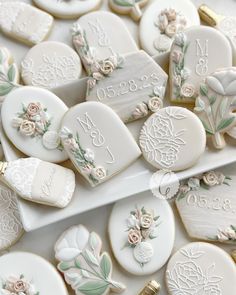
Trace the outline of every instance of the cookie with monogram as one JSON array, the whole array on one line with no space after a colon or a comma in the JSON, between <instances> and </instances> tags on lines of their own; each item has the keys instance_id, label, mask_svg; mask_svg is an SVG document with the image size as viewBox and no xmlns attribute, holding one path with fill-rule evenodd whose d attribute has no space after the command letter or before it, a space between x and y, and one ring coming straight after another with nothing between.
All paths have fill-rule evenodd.
<instances>
[{"instance_id":1,"label":"cookie with monogram","mask_svg":"<svg viewBox=\"0 0 236 295\"><path fill-rule=\"evenodd\" d=\"M42 9L47 11L51 14L59 18L65 19L69 19L79 17L80 15L88 13L90 11L98 9L102 1L103 0L34 0L35 4L41 8Z\"/></svg>"},{"instance_id":2,"label":"cookie with monogram","mask_svg":"<svg viewBox=\"0 0 236 295\"><path fill-rule=\"evenodd\" d=\"M113 268L110 256L107 252L102 252L102 241L98 234L94 232L89 232L87 228L82 225L76 225L68 229L60 236L55 245L55 257L59 262L58 267L59 271L63 274L66 281L75 291L76 295L85 295L89 294L100 295L106 295L112 293L110 292L120 293L124 291L126 287L121 283L117 282L112 279L112 272Z\"/></svg>"},{"instance_id":3,"label":"cookie with monogram","mask_svg":"<svg viewBox=\"0 0 236 295\"><path fill-rule=\"evenodd\" d=\"M142 127L140 134L139 141L143 155L146 161L158 169L168 169L172 171L178 171L187 169L195 165L198 160L205 150L206 144L206 136L204 128L201 122L197 116L186 108L172 106L161 109L149 117Z\"/></svg>"},{"instance_id":4,"label":"cookie with monogram","mask_svg":"<svg viewBox=\"0 0 236 295\"><path fill-rule=\"evenodd\" d=\"M15 64L12 56L8 49L4 48L5 47L0 47L0 103L2 102L7 94L15 88L19 86L18 84L19 80L19 73L17 65Z\"/></svg>"},{"instance_id":5,"label":"cookie with monogram","mask_svg":"<svg viewBox=\"0 0 236 295\"><path fill-rule=\"evenodd\" d=\"M28 4L17 1L2 1L0 4L0 30L5 34L11 37L29 45L37 44L41 42L46 39L49 34L53 24L53 17L47 13Z\"/></svg>"},{"instance_id":6,"label":"cookie with monogram","mask_svg":"<svg viewBox=\"0 0 236 295\"><path fill-rule=\"evenodd\" d=\"M16 243L20 239L24 232L22 224L18 207L17 196L15 192L9 188L2 182L0 182L0 238L0 252L10 247Z\"/></svg>"},{"instance_id":7,"label":"cookie with monogram","mask_svg":"<svg viewBox=\"0 0 236 295\"><path fill-rule=\"evenodd\" d=\"M0 257L0 293L6 295L10 294L19 295L34 295L51 294L64 295L68 295L68 292L62 278L54 266L46 260L38 255L26 252L13 252L4 255Z\"/></svg>"},{"instance_id":8,"label":"cookie with monogram","mask_svg":"<svg viewBox=\"0 0 236 295\"><path fill-rule=\"evenodd\" d=\"M149 0L109 0L109 4L111 8L112 9L116 12L120 14L127 14L131 16L133 20L138 21L141 19L142 15L142 13L141 8L142 8L147 4Z\"/></svg>"},{"instance_id":9,"label":"cookie with monogram","mask_svg":"<svg viewBox=\"0 0 236 295\"><path fill-rule=\"evenodd\" d=\"M93 186L95 186L107 180L127 167L132 163L140 156L141 152L134 139L127 128L114 111L110 107L98 102L84 102L73 107L67 112L62 121L61 126L61 137L62 143L71 160L81 175Z\"/></svg>"},{"instance_id":10,"label":"cookie with monogram","mask_svg":"<svg viewBox=\"0 0 236 295\"><path fill-rule=\"evenodd\" d=\"M233 128L234 129L236 125L236 117L235 113L236 107L236 68L232 67L219 70L206 77L204 81L200 85L200 93L196 100L194 110L195 112L201 120L205 129L206 133L211 140L216 149L220 149L224 148L226 144L224 136L225 133Z\"/></svg>"},{"instance_id":11,"label":"cookie with monogram","mask_svg":"<svg viewBox=\"0 0 236 295\"><path fill-rule=\"evenodd\" d=\"M172 102L183 103L189 103L194 104L199 92L199 88L201 81L213 72L220 68L231 67L232 65L232 51L229 43L226 37L218 31L212 28L204 26L198 26L190 28L183 32L177 33L171 49L170 58L170 94ZM223 58L218 58L219 54ZM217 48L217 55L215 49L215 48Z\"/></svg>"},{"instance_id":12,"label":"cookie with monogram","mask_svg":"<svg viewBox=\"0 0 236 295\"><path fill-rule=\"evenodd\" d=\"M122 200L116 203L113 208L110 218L108 228L111 245L115 257L120 265L127 271L137 276L150 275L159 270L167 261L171 254L174 243L175 233L175 226L173 213L171 208L167 201L155 197L149 192L144 195L133 198Z\"/></svg>"},{"instance_id":13,"label":"cookie with monogram","mask_svg":"<svg viewBox=\"0 0 236 295\"><path fill-rule=\"evenodd\" d=\"M82 71L82 67L81 62L79 57L73 49L64 43L52 41L47 41L39 44L30 49L24 58L21 63L21 76L25 84L49 89L55 87L77 80L81 75Z\"/></svg>"},{"instance_id":14,"label":"cookie with monogram","mask_svg":"<svg viewBox=\"0 0 236 295\"><path fill-rule=\"evenodd\" d=\"M230 175L230 176L218 171L210 171L196 177L194 177L182 182L176 200L176 205L186 230L190 237L198 239L217 242L230 243L236 243L236 202L234 196L234 183L235 175Z\"/></svg>"},{"instance_id":15,"label":"cookie with monogram","mask_svg":"<svg viewBox=\"0 0 236 295\"><path fill-rule=\"evenodd\" d=\"M16 89L7 95L2 105L1 116L3 127L6 134L10 141L22 152L27 155L51 162L62 162L68 159L68 157L62 146L58 132L60 128L61 119L68 109L67 107L56 95L45 89L34 87L27 86Z\"/></svg>"},{"instance_id":16,"label":"cookie with monogram","mask_svg":"<svg viewBox=\"0 0 236 295\"><path fill-rule=\"evenodd\" d=\"M113 55L122 55L129 52L133 52L138 50L137 45L129 32L127 28L119 17L112 13L104 11L100 11L96 12L93 12L81 17L72 27L72 37L74 46L79 54L85 68L88 74L94 71L94 67L96 66L96 62L102 60L106 59Z\"/></svg>"},{"instance_id":17,"label":"cookie with monogram","mask_svg":"<svg viewBox=\"0 0 236 295\"><path fill-rule=\"evenodd\" d=\"M235 264L229 254L217 246L208 243L200 242L190 243L178 250L169 261L166 272L166 282L169 295L188 294L207 294L220 294L224 295L233 294L236 292L236 285L231 283L236 280L236 271Z\"/></svg>"},{"instance_id":18,"label":"cookie with monogram","mask_svg":"<svg viewBox=\"0 0 236 295\"><path fill-rule=\"evenodd\" d=\"M166 1L156 0L146 9L140 22L139 33L140 40L142 48L149 54L153 56L154 55L165 60L165 64L168 64L169 55L170 49L174 39L176 33L184 30L189 27L200 24L199 16L196 8L192 2L188 0L164 0Z\"/></svg>"},{"instance_id":19,"label":"cookie with monogram","mask_svg":"<svg viewBox=\"0 0 236 295\"><path fill-rule=\"evenodd\" d=\"M40 160L36 158L24 158L9 162L0 162L0 178L12 189L24 199L29 201L54 207L63 208L69 204L72 198L75 188L75 176L73 171L58 165Z\"/></svg>"},{"instance_id":20,"label":"cookie with monogram","mask_svg":"<svg viewBox=\"0 0 236 295\"><path fill-rule=\"evenodd\" d=\"M96 64L96 68L89 78L87 83L88 85L86 101L99 101L111 107L119 116L124 122L130 122L144 117L151 113L155 112L163 107L163 100L165 93L168 76L162 69L148 54L143 51L133 52L120 57L115 55Z\"/></svg>"}]
</instances>

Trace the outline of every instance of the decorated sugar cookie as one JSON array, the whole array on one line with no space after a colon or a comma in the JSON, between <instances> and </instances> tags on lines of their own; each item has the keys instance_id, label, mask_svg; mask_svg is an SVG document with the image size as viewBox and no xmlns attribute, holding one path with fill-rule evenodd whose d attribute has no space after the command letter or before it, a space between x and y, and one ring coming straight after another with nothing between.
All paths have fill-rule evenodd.
<instances>
[{"instance_id":1,"label":"decorated sugar cookie","mask_svg":"<svg viewBox=\"0 0 236 295\"><path fill-rule=\"evenodd\" d=\"M224 133L228 131L236 125L236 116L234 112L236 109L236 68L232 67L216 71L212 74L206 77L205 81L200 84L200 95L196 100L194 112L195 112L201 120L208 136L212 139L213 145L218 149L224 148L225 144Z\"/></svg>"},{"instance_id":2,"label":"decorated sugar cookie","mask_svg":"<svg viewBox=\"0 0 236 295\"><path fill-rule=\"evenodd\" d=\"M18 206L17 199L15 192L8 188L4 183L0 182L0 225L1 223L0 232L0 252L10 247L18 241L24 232L20 217Z\"/></svg>"},{"instance_id":3,"label":"decorated sugar cookie","mask_svg":"<svg viewBox=\"0 0 236 295\"><path fill-rule=\"evenodd\" d=\"M163 1L159 0L156 0L146 9L141 20L140 25L139 33L141 45L144 50L151 55L157 55L165 58L165 63L168 64L169 52L176 33L182 31L191 26L198 25L200 24L199 16L196 8L191 1L187 0L167 0Z\"/></svg>"},{"instance_id":4,"label":"decorated sugar cookie","mask_svg":"<svg viewBox=\"0 0 236 295\"><path fill-rule=\"evenodd\" d=\"M53 23L53 17L45 12L34 7L28 4L17 1L2 1L0 4L0 30L5 34L11 37L29 45L37 44L41 42L46 39L52 27Z\"/></svg>"},{"instance_id":5,"label":"decorated sugar cookie","mask_svg":"<svg viewBox=\"0 0 236 295\"><path fill-rule=\"evenodd\" d=\"M170 78L171 100L180 103L190 103L194 104L199 92L199 86L202 80L210 74L220 68L232 66L232 51L229 43L225 36L218 31L209 27L201 26L188 28L185 32L181 32L176 35L171 51L170 58ZM218 59L219 53L223 57ZM217 55L215 49L215 48L217 48Z\"/></svg>"},{"instance_id":6,"label":"decorated sugar cookie","mask_svg":"<svg viewBox=\"0 0 236 295\"><path fill-rule=\"evenodd\" d=\"M112 262L108 252L101 252L102 246L101 238L94 232L90 232L82 225L78 225L70 228L62 234L56 243L55 248L55 258L59 261L58 268L63 274L67 283L74 289L77 295L85 295L89 294L98 295L105 295L111 292L120 293L125 290L125 286L122 284L117 282L112 279Z\"/></svg>"},{"instance_id":7,"label":"decorated sugar cookie","mask_svg":"<svg viewBox=\"0 0 236 295\"><path fill-rule=\"evenodd\" d=\"M117 114L113 112L111 108L99 102L85 102L72 107L66 114L63 119L61 125L61 137L62 143L71 160L81 175L93 186L100 184L127 167L137 159L141 153L139 148L129 131L120 119Z\"/></svg>"},{"instance_id":8,"label":"decorated sugar cookie","mask_svg":"<svg viewBox=\"0 0 236 295\"><path fill-rule=\"evenodd\" d=\"M187 294L205 294L220 294L224 295L233 294L236 292L236 285L231 283L236 281L236 271L235 264L230 256L225 251L218 247L211 244L200 242L188 244L176 252L169 261L166 272L166 282L168 290L168 294L172 295Z\"/></svg>"},{"instance_id":9,"label":"decorated sugar cookie","mask_svg":"<svg viewBox=\"0 0 236 295\"><path fill-rule=\"evenodd\" d=\"M138 51L140 52L130 53L121 57L117 56L112 56L105 60L96 63L96 67L88 80L88 88L86 100L89 101L99 101L111 107L120 117L124 122L128 122L142 118L146 116L150 113L155 112L163 107L163 100L165 93L166 85L168 76L152 58L143 51Z\"/></svg>"},{"instance_id":10,"label":"decorated sugar cookie","mask_svg":"<svg viewBox=\"0 0 236 295\"><path fill-rule=\"evenodd\" d=\"M193 177L182 183L176 199L176 205L187 232L191 237L203 240L213 241L217 241L225 243L236 243L236 204L234 196L234 176L228 176L218 171L211 171L195 177Z\"/></svg>"},{"instance_id":11,"label":"decorated sugar cookie","mask_svg":"<svg viewBox=\"0 0 236 295\"><path fill-rule=\"evenodd\" d=\"M13 59L10 53L6 48L2 47L0 47L0 102L2 102L7 94L11 91L16 87L18 87L19 78L19 74L17 66L13 61Z\"/></svg>"},{"instance_id":12,"label":"decorated sugar cookie","mask_svg":"<svg viewBox=\"0 0 236 295\"><path fill-rule=\"evenodd\" d=\"M149 275L157 271L165 264L171 253L173 247L175 232L175 228L173 214L171 208L166 200L161 200L147 193L146 195L120 201L115 204L112 211L109 222L109 235L113 252L119 264L127 271L135 275Z\"/></svg>"},{"instance_id":13,"label":"decorated sugar cookie","mask_svg":"<svg viewBox=\"0 0 236 295\"><path fill-rule=\"evenodd\" d=\"M0 179L3 181L23 198L33 202L55 207L64 208L70 203L75 189L75 176L73 171L64 167L43 161L36 158L24 158L9 162L0 162Z\"/></svg>"},{"instance_id":14,"label":"decorated sugar cookie","mask_svg":"<svg viewBox=\"0 0 236 295\"><path fill-rule=\"evenodd\" d=\"M61 120L68 109L66 105L55 95L49 91L41 88L31 87L28 86L17 89L8 94L3 103L1 113L2 124L6 134L13 144L26 155L35 157L50 162L62 162L69 159L63 149L58 132L60 127Z\"/></svg>"},{"instance_id":15,"label":"decorated sugar cookie","mask_svg":"<svg viewBox=\"0 0 236 295\"><path fill-rule=\"evenodd\" d=\"M41 257L37 255L25 252L11 252L13 253L6 254L0 257L0 293L6 295L12 294L17 295L38 295L47 294L68 295L68 292L64 283L60 275L57 271L54 266L47 261Z\"/></svg>"},{"instance_id":16,"label":"decorated sugar cookie","mask_svg":"<svg viewBox=\"0 0 236 295\"><path fill-rule=\"evenodd\" d=\"M103 11L96 12L90 13L82 17L73 25L72 29L72 33L73 43L76 49L79 54L85 68L89 75L94 71L94 67L97 61L103 60L108 58L114 55L122 55L129 52L134 52L138 50L138 48L133 38L124 24L120 18L114 14L109 12Z\"/></svg>"},{"instance_id":17,"label":"decorated sugar cookie","mask_svg":"<svg viewBox=\"0 0 236 295\"><path fill-rule=\"evenodd\" d=\"M184 170L187 169L195 164L203 153L206 145L206 137L204 128L201 122L195 114L185 108L172 106L161 109L148 118L141 129L139 141L144 158L153 166L159 169L168 169L174 171Z\"/></svg>"},{"instance_id":18,"label":"decorated sugar cookie","mask_svg":"<svg viewBox=\"0 0 236 295\"><path fill-rule=\"evenodd\" d=\"M48 11L51 14L57 17L65 19L75 18L81 15L89 12L89 11L97 9L100 5L102 1L103 0L34 0L35 4L37 5L44 10Z\"/></svg>"},{"instance_id":19,"label":"decorated sugar cookie","mask_svg":"<svg viewBox=\"0 0 236 295\"><path fill-rule=\"evenodd\" d=\"M21 76L25 84L35 86L41 87L49 89L54 87L59 86L78 79L81 75L82 70L82 66L79 58L75 51L70 47L64 43L52 41L47 41L49 42L44 42L35 46L30 50L28 52L24 58L21 63Z\"/></svg>"},{"instance_id":20,"label":"decorated sugar cookie","mask_svg":"<svg viewBox=\"0 0 236 295\"><path fill-rule=\"evenodd\" d=\"M142 16L142 13L141 8L145 6L148 2L150 0L109 0L109 4L112 9L116 12L120 14L129 14L135 21L139 21Z\"/></svg>"}]
</instances>

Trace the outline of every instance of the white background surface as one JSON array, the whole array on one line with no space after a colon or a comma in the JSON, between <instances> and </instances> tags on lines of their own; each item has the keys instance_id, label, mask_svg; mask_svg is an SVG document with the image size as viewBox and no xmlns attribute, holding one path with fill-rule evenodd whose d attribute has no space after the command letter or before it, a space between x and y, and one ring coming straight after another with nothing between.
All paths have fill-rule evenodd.
<instances>
[{"instance_id":1,"label":"white background surface","mask_svg":"<svg viewBox=\"0 0 236 295\"><path fill-rule=\"evenodd\" d=\"M106 206L66 220L30 233L26 233L23 237L11 250L12 251L20 250L32 252L41 255L50 261L55 264L53 246L61 233L71 225L82 223L92 230L96 231L101 236L104 243L104 249L110 251L107 233L107 224L111 208L111 206ZM151 276L142 278L129 275L129 274L124 271L115 263L114 278L121 281L126 284L127 290L122 294L127 295L136 295L139 289L143 287L145 282L151 279L157 279L163 286L162 290L159 294L163 295L167 295L163 278L165 267L163 267L161 271ZM219 12L226 15L236 14L236 0L205 0L205 3ZM26 52L28 48L20 43L16 43L12 40L6 38L0 35L0 46L7 46L13 55L17 57L17 62L19 62ZM60 30L53 30L50 39L70 43L70 34L68 34L68 29L73 21L56 21L55 26L60 27ZM174 213L176 217L176 239L174 251L185 244L189 241L185 231L179 219L177 212L174 209ZM124 18L125 22L127 22L133 35L137 39L137 26L133 21L125 17ZM231 166L227 168L227 174L232 174L233 171L236 170L236 166ZM194 3L199 6L203 1L195 0ZM228 251L234 247L231 246L223 247ZM103 9L107 6L107 0L104 0ZM102 197L99 193L96 198L100 198ZM24 1L30 3L30 0L26 0ZM53 294L43 294L46 295L55 295ZM231 282L235 284L236 282Z\"/></svg>"}]
</instances>

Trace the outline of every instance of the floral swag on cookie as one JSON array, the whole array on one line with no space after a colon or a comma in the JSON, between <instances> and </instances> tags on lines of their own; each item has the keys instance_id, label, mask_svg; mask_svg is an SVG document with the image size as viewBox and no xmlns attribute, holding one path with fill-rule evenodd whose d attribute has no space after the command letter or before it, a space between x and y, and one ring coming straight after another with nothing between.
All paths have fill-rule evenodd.
<instances>
[{"instance_id":1,"label":"floral swag on cookie","mask_svg":"<svg viewBox=\"0 0 236 295\"><path fill-rule=\"evenodd\" d=\"M236 242L236 226L231 225L225 229L218 229L218 233L216 237L215 236L215 240L219 241L220 242L226 242L231 241Z\"/></svg>"},{"instance_id":2,"label":"floral swag on cookie","mask_svg":"<svg viewBox=\"0 0 236 295\"><path fill-rule=\"evenodd\" d=\"M39 295L40 293L36 291L35 286L29 281L25 279L24 275L20 275L19 277L13 276L9 276L6 281L2 282L2 289L0 290L0 294L3 295Z\"/></svg>"},{"instance_id":3,"label":"floral swag on cookie","mask_svg":"<svg viewBox=\"0 0 236 295\"><path fill-rule=\"evenodd\" d=\"M161 12L158 16L156 22L155 20L155 25L159 28L161 35L155 40L154 41L154 45L157 50L161 53L161 52L165 52L169 50L171 46L173 37L179 32L183 31L186 28L187 22L186 18L180 12L176 12L176 10L172 8L168 8L170 9L165 9L161 11Z\"/></svg>"},{"instance_id":4,"label":"floral swag on cookie","mask_svg":"<svg viewBox=\"0 0 236 295\"><path fill-rule=\"evenodd\" d=\"M103 180L107 176L107 172L104 167L100 166L96 166L95 161L94 163L95 156L94 152L90 149L84 149L81 145L79 136L78 132L75 138L72 133L68 128L64 127L63 128L60 135L63 142L63 145L73 154L74 158L82 173L88 177L94 184L96 184Z\"/></svg>"},{"instance_id":5,"label":"floral swag on cookie","mask_svg":"<svg viewBox=\"0 0 236 295\"><path fill-rule=\"evenodd\" d=\"M149 239L151 240L157 238L156 231L159 225L158 221L161 216L155 216L152 210L147 211L143 206L141 210L137 208L133 211L130 212L130 216L127 220L127 228L128 236L127 241L124 247L129 247L133 249L133 254L134 258L140 265L142 268L146 263L150 262L154 253L154 250L151 244L146 241Z\"/></svg>"}]
</instances>

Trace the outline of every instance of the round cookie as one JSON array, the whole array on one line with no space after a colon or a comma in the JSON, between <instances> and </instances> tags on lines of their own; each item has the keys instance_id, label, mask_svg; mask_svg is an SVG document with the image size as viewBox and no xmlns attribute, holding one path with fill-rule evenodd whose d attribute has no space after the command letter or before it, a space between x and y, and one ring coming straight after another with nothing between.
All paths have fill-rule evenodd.
<instances>
[{"instance_id":1,"label":"round cookie","mask_svg":"<svg viewBox=\"0 0 236 295\"><path fill-rule=\"evenodd\" d=\"M204 128L201 122L197 116L186 108L171 106L159 110L150 117L144 124L141 130L139 141L144 158L153 166L159 169L169 169L173 171L178 171L188 169L196 163L205 150L206 142L206 136Z\"/></svg>"},{"instance_id":2,"label":"round cookie","mask_svg":"<svg viewBox=\"0 0 236 295\"><path fill-rule=\"evenodd\" d=\"M67 160L68 158L61 145L59 137L57 133L60 127L61 120L68 109L67 107L56 95L45 89L27 86L16 89L8 94L3 103L1 113L3 127L7 136L18 149L26 155L38 158L45 161L58 163Z\"/></svg>"},{"instance_id":3,"label":"round cookie","mask_svg":"<svg viewBox=\"0 0 236 295\"><path fill-rule=\"evenodd\" d=\"M18 208L17 197L16 193L9 188L4 184L0 181L0 225L1 223L0 232L0 252L10 247L18 241L21 237L24 232L20 217L19 209Z\"/></svg>"},{"instance_id":4,"label":"round cookie","mask_svg":"<svg viewBox=\"0 0 236 295\"><path fill-rule=\"evenodd\" d=\"M108 230L112 249L117 260L125 270L135 275L149 275L157 271L165 264L171 253L173 247L175 234L175 227L173 213L167 201L158 199L151 195L146 195L128 199L117 202L114 206L110 217Z\"/></svg>"},{"instance_id":5,"label":"round cookie","mask_svg":"<svg viewBox=\"0 0 236 295\"><path fill-rule=\"evenodd\" d=\"M173 255L168 264L166 272L166 282L168 290L168 294L172 295L187 294L222 294L220 295L236 294L236 284L231 282L236 282L236 271L235 264L230 256L225 251L218 247L211 244L200 242L195 243L190 243L179 250Z\"/></svg>"},{"instance_id":6,"label":"round cookie","mask_svg":"<svg viewBox=\"0 0 236 295\"><path fill-rule=\"evenodd\" d=\"M87 1L79 0L34 0L35 4L38 6L42 9L47 11L51 14L59 18L66 19L70 19L78 17L83 14L85 14L89 12L89 11L96 10L100 5L102 1L103 0L85 0Z\"/></svg>"},{"instance_id":7,"label":"round cookie","mask_svg":"<svg viewBox=\"0 0 236 295\"><path fill-rule=\"evenodd\" d=\"M23 294L30 294L34 295L39 294L47 294L68 295L68 292L64 283L60 275L53 266L47 261L41 257L37 255L25 252L11 252L13 253L6 254L0 257L0 279L2 294L14 294L18 295Z\"/></svg>"},{"instance_id":8,"label":"round cookie","mask_svg":"<svg viewBox=\"0 0 236 295\"><path fill-rule=\"evenodd\" d=\"M52 41L47 41L39 44L30 49L21 63L21 76L25 84L49 89L55 87L60 86L67 83L78 79L81 75L82 71L82 67L81 62L79 57L73 49L64 43Z\"/></svg>"}]
</instances>

